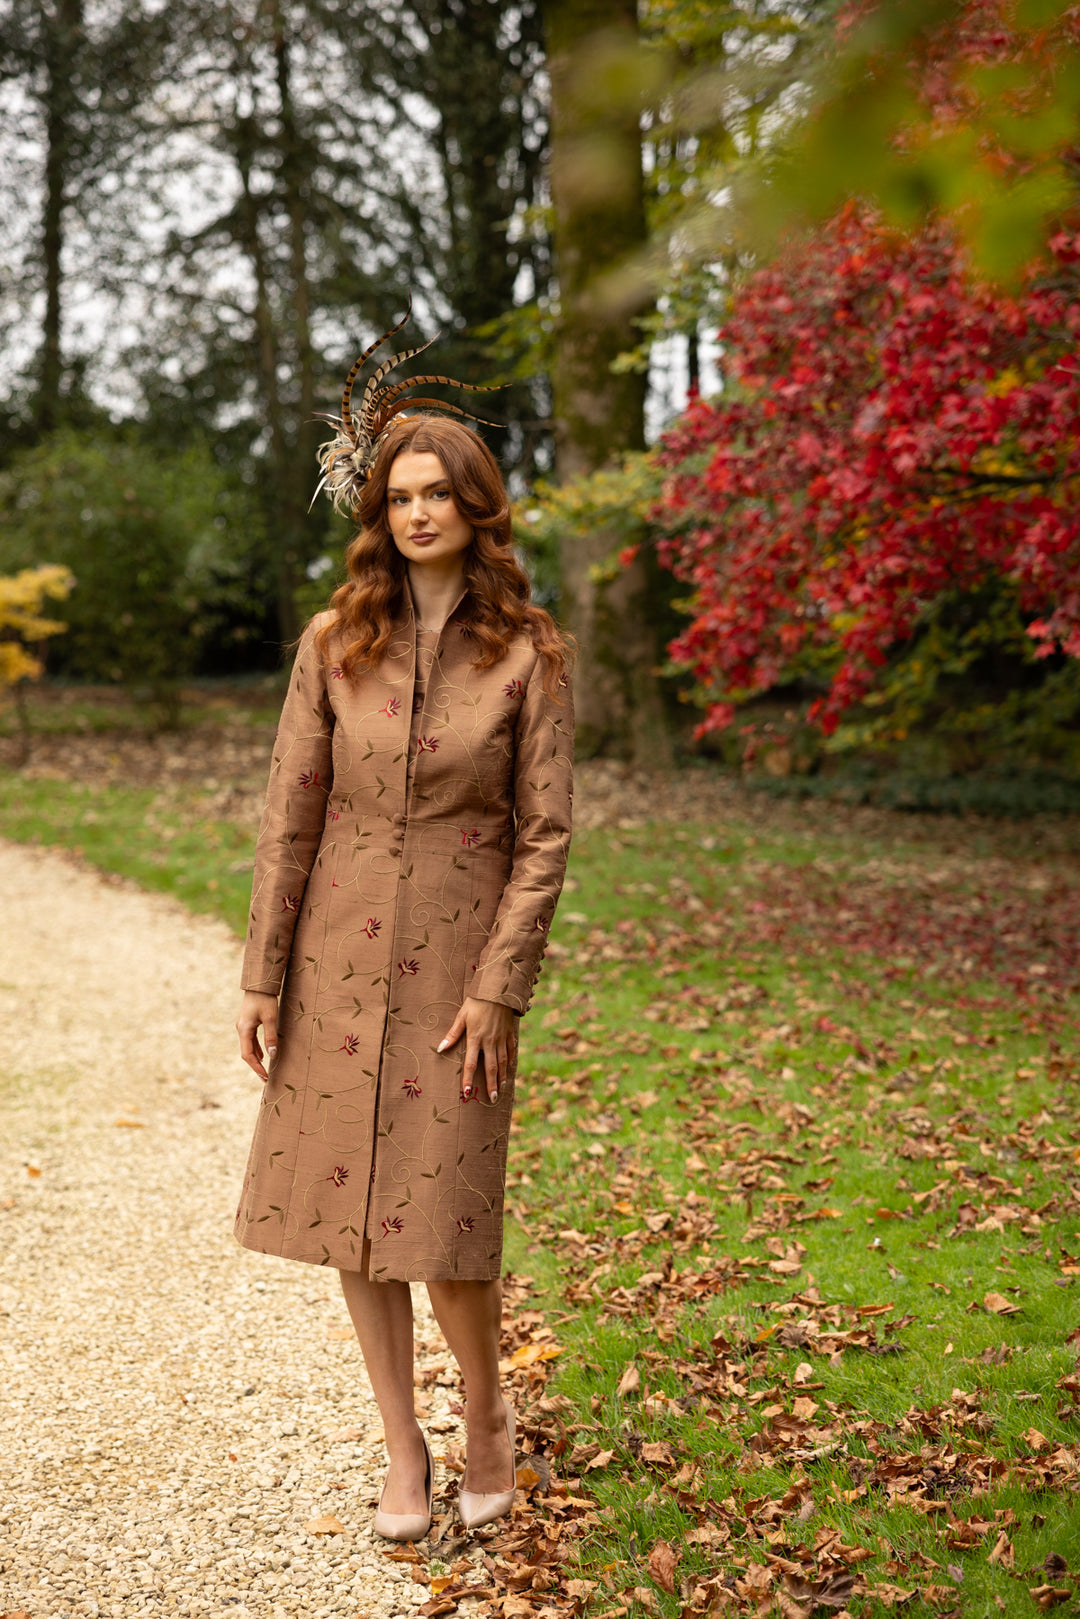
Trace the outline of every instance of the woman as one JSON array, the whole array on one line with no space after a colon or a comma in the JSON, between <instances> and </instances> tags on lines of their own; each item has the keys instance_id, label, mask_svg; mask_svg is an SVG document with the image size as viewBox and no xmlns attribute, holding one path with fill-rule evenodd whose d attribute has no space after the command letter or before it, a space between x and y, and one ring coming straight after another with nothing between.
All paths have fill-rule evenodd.
<instances>
[{"instance_id":1,"label":"woman","mask_svg":"<svg viewBox=\"0 0 1080 1619\"><path fill-rule=\"evenodd\" d=\"M457 1507L467 1529L508 1512L514 1495L514 1414L499 1392L502 1207L520 1017L529 1003L564 873L570 830L572 723L566 646L548 615L530 603L528 581L513 556L506 494L496 463L476 433L454 422L421 415L386 426L372 454L349 454L366 479L358 491L359 534L347 551L349 578L301 639L277 740L256 859L239 1031L242 1056L266 1084L237 1220L237 1238L249 1248L337 1268L385 1427L389 1467L374 1527L390 1539L421 1539L430 1525L434 1464L414 1414L411 1281L426 1281L434 1312L461 1369L466 1394L467 1462Z\"/></svg>"}]
</instances>

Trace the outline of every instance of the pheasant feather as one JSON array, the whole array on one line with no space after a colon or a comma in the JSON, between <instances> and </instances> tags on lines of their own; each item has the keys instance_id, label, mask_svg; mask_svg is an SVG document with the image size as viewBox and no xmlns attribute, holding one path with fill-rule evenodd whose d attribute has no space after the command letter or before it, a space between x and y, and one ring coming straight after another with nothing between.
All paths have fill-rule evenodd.
<instances>
[{"instance_id":1,"label":"pheasant feather","mask_svg":"<svg viewBox=\"0 0 1080 1619\"><path fill-rule=\"evenodd\" d=\"M495 391L489 387L464 383L440 374L417 376L383 386L384 379L397 367L427 350L436 339L393 355L381 361L365 385L358 407L354 411L351 396L362 368L378 349L405 326L412 313L411 298L405 317L363 351L351 369L344 386L340 416L319 416L335 429L335 436L320 447L317 457L322 475L311 503L325 489L336 509L355 510L372 471L382 438L401 413L415 405L499 426L470 411L437 399L412 395L407 390L433 384L476 391Z\"/></svg>"}]
</instances>

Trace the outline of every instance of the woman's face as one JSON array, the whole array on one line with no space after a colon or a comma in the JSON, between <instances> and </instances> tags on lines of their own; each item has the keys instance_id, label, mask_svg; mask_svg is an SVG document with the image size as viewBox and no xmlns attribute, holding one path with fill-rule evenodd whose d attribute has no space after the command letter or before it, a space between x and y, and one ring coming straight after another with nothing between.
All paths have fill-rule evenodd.
<instances>
[{"instance_id":1,"label":"woman's face","mask_svg":"<svg viewBox=\"0 0 1080 1619\"><path fill-rule=\"evenodd\" d=\"M445 563L459 556L473 540L473 528L457 509L443 463L434 452L403 451L392 462L387 489L388 520L396 547L409 564Z\"/></svg>"}]
</instances>

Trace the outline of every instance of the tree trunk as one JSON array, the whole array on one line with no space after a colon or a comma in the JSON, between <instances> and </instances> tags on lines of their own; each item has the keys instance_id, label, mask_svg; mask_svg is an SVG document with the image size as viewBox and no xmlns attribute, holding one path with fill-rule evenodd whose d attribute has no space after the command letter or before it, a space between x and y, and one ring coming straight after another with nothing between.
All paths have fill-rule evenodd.
<instances>
[{"instance_id":1,"label":"tree trunk","mask_svg":"<svg viewBox=\"0 0 1080 1619\"><path fill-rule=\"evenodd\" d=\"M307 235L308 193L306 183L308 163L297 121L291 83L289 48L279 5L274 8L274 50L281 119L281 181L289 222L289 267L291 282L291 317L296 385L297 418L291 440L285 447L286 462L281 469L285 503L281 516L290 598L287 624L283 619L281 632L287 641L295 640L300 628L292 595L298 566L310 556L307 540L309 495L315 484L318 425L314 420L315 398L314 353L311 336L311 293L308 266Z\"/></svg>"},{"instance_id":2,"label":"tree trunk","mask_svg":"<svg viewBox=\"0 0 1080 1619\"><path fill-rule=\"evenodd\" d=\"M564 480L595 471L619 451L644 448L645 376L637 372L614 373L612 363L640 339L634 320L645 305L644 293L629 298L612 287L616 273L646 242L640 128L635 98L616 93L638 51L636 0L544 0L551 93L551 181L560 314L553 382L557 476ZM562 551L563 621L578 643L577 709L580 750L585 755L610 751L652 769L670 763L670 741L655 673L660 650L649 612L651 590L647 562L640 558L608 585L597 582L593 571L610 557L618 539L604 531L568 534Z\"/></svg>"},{"instance_id":3,"label":"tree trunk","mask_svg":"<svg viewBox=\"0 0 1080 1619\"><path fill-rule=\"evenodd\" d=\"M236 161L242 190L241 238L251 266L255 291L254 321L258 360L258 374L269 439L267 460L270 473L267 518L271 534L276 534L278 559L277 604L280 637L287 643L295 639L299 629L295 604L295 563L288 519L289 490L288 481L289 453L278 376L279 348L270 293L270 280L261 236L259 206L251 186L251 152L256 134L247 120L238 120Z\"/></svg>"},{"instance_id":4,"label":"tree trunk","mask_svg":"<svg viewBox=\"0 0 1080 1619\"><path fill-rule=\"evenodd\" d=\"M36 418L38 434L49 433L59 422L63 367L61 341L63 220L71 161L71 117L77 44L82 22L81 0L59 0L54 17L43 22L45 66L46 70L44 188L41 246L45 298Z\"/></svg>"}]
</instances>

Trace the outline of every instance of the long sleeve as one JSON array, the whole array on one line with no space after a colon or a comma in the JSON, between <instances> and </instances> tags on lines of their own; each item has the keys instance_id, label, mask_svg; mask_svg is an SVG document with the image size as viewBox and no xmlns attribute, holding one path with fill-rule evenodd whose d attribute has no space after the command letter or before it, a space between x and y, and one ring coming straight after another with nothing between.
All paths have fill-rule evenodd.
<instances>
[{"instance_id":1,"label":"long sleeve","mask_svg":"<svg viewBox=\"0 0 1080 1619\"><path fill-rule=\"evenodd\" d=\"M470 997L502 1003L521 1013L528 1008L548 937L548 931L563 884L571 831L573 751L573 702L568 681L554 698L543 689L543 660L537 658L518 717L515 741L514 789L516 834L511 873L490 934L467 992Z\"/></svg>"},{"instance_id":2,"label":"long sleeve","mask_svg":"<svg viewBox=\"0 0 1080 1619\"><path fill-rule=\"evenodd\" d=\"M313 643L316 621L306 628L298 650L276 738L266 801L256 849L251 907L242 978L243 988L276 995L281 989L297 918L324 828L327 800L332 784L332 741L334 717L327 694L324 669Z\"/></svg>"}]
</instances>

